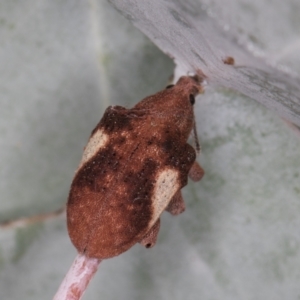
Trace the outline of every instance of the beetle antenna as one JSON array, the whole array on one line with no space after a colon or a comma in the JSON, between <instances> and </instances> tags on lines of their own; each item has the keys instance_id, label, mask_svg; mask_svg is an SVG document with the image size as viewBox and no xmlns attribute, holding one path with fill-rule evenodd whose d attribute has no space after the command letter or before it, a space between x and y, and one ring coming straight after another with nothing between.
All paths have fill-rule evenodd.
<instances>
[{"instance_id":1,"label":"beetle antenna","mask_svg":"<svg viewBox=\"0 0 300 300\"><path fill-rule=\"evenodd\" d=\"M198 137L196 124L195 117L194 120L193 129L194 141L196 150L196 154L199 155L201 150L201 148Z\"/></svg>"}]
</instances>

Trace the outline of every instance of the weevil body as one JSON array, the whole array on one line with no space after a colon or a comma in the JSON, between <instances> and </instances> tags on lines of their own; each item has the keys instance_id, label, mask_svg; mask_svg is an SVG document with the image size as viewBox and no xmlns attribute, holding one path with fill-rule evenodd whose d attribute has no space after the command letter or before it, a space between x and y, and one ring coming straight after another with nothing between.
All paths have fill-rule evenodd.
<instances>
[{"instance_id":1,"label":"weevil body","mask_svg":"<svg viewBox=\"0 0 300 300\"><path fill-rule=\"evenodd\" d=\"M169 86L164 90L146 98L130 109L119 106L108 107L99 123L93 131L83 154L82 160L77 170L71 186L67 207L67 221L68 229L71 240L79 252L91 257L102 259L109 258L120 254L139 242L147 247L152 247L155 243L159 229L160 216L164 209L175 215L181 213L185 208L180 189L187 184L188 174L195 181L200 180L203 175L203 169L195 162L196 154L195 149L186 142L194 126L194 117L193 106L195 97L202 89L200 76L185 76L180 78L175 86Z\"/></svg>"}]
</instances>

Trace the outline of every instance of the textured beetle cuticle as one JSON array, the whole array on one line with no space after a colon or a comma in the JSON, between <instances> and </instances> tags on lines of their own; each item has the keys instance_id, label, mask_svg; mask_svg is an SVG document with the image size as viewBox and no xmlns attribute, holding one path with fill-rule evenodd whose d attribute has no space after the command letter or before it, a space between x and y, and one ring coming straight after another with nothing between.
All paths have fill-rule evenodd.
<instances>
[{"instance_id":1,"label":"textured beetle cuticle","mask_svg":"<svg viewBox=\"0 0 300 300\"><path fill-rule=\"evenodd\" d=\"M77 170L71 186L67 207L67 220L68 230L71 240L79 252L95 258L102 259L109 258L120 254L139 242L148 249L155 245L160 226L160 216L165 209L174 215L181 213L186 209L180 190L187 184L188 176L195 181L200 180L204 173L202 168L195 163L196 151L187 141L195 123L193 107L197 92L203 90L201 83L204 77L200 73L194 77L182 76L177 83L152 96L147 97L130 109L119 106L107 107L103 117L92 132L90 139L86 147L80 164Z\"/></svg>"}]
</instances>

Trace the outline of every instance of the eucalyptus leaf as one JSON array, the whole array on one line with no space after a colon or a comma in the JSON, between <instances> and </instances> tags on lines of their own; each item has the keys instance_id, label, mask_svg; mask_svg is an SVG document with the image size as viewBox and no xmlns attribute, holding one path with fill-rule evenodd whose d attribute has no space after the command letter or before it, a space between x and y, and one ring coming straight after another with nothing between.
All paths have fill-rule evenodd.
<instances>
[{"instance_id":1,"label":"eucalyptus leaf","mask_svg":"<svg viewBox=\"0 0 300 300\"><path fill-rule=\"evenodd\" d=\"M150 250L138 245L118 257L102 262L83 299L237 299L300 299L299 279L300 275L300 238L298 233L300 208L300 142L298 136L275 114L246 95L250 96L298 125L299 89L297 75L300 71L297 50L299 31L297 14L298 2L290 0L281 5L278 1L229 1L227 5L220 1L122 1L112 0L118 9L143 31L165 52L176 58L176 62L184 72L201 68L209 78L205 94L196 98L195 111L202 150L198 160L207 172L200 183L189 183L183 192L187 208L183 214L175 218L164 212L157 244ZM2 221L50 212L65 204L71 181L90 133L108 105L130 106L167 85L174 68L173 62L104 0L73 1L19 1L3 0L0 5L0 91L1 95L0 124L1 135L0 186L0 216ZM38 221L0 227L0 299L52 299L77 252L68 238L64 215ZM227 56L234 56L236 66L224 65L222 59ZM273 34L273 26L278 34Z\"/></svg>"},{"instance_id":2,"label":"eucalyptus leaf","mask_svg":"<svg viewBox=\"0 0 300 300\"><path fill-rule=\"evenodd\" d=\"M246 26L232 29L223 17L223 21L226 25L227 33L219 25L218 13L214 18L209 17L210 8L214 3L221 11L224 5L223 1L210 1L208 5L197 0L178 1L160 0L149 1L145 0L110 0L120 11L151 39L158 46L166 53L173 57L182 70L189 71L195 71L200 68L211 83L220 86L231 88L258 101L291 122L300 126L300 79L296 76L269 66L267 60L255 57L243 49L240 42L245 36L242 30L246 31ZM279 16L273 13L273 23L262 17L269 12L270 1L262 1L253 3L249 1L243 1L246 8L237 1L231 1L230 12L226 17L238 16L242 11L248 17L245 21L249 27L249 13L254 23L258 19L257 15L262 15L260 22L261 27L284 22L291 26L283 27L294 29L294 38L299 40L299 22L296 22L296 16L290 21L288 13L282 16L280 9L281 5L275 6L278 1L274 1L273 12L275 7ZM290 0L284 4L289 7L290 14L294 14L293 9L300 9L298 1ZM224 64L224 60L228 57L233 57L236 65L232 67ZM249 32L248 40L256 34ZM277 39L276 30L273 39ZM271 40L270 35L265 36ZM254 12L250 9L257 8ZM256 28L260 31L264 28Z\"/></svg>"}]
</instances>

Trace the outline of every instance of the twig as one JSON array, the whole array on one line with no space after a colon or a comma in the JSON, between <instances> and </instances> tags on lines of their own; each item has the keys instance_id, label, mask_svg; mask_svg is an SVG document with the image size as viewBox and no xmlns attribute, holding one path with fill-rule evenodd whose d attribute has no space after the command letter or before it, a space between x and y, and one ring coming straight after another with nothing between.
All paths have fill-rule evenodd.
<instances>
[{"instance_id":1,"label":"twig","mask_svg":"<svg viewBox=\"0 0 300 300\"><path fill-rule=\"evenodd\" d=\"M62 207L62 208L53 212L41 214L36 215L27 217L22 217L17 219L5 221L0 222L0 229L11 229L23 227L36 223L46 221L46 220L61 216L61 215L65 214L65 207Z\"/></svg>"},{"instance_id":2,"label":"twig","mask_svg":"<svg viewBox=\"0 0 300 300\"><path fill-rule=\"evenodd\" d=\"M82 296L94 274L95 274L101 261L101 260L93 258L89 258L82 254L78 254L75 259L59 288L56 294L52 300L79 300Z\"/></svg>"}]
</instances>

